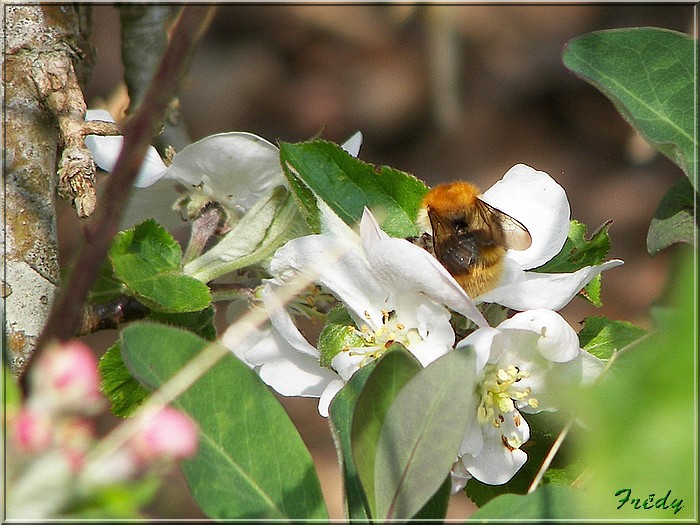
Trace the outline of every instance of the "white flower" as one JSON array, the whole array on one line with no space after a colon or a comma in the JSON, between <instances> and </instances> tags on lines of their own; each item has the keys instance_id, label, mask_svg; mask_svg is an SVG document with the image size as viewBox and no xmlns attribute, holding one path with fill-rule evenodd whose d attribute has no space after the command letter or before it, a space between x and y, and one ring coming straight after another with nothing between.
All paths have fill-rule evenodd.
<instances>
[{"instance_id":1,"label":"white flower","mask_svg":"<svg viewBox=\"0 0 700 525\"><path fill-rule=\"evenodd\" d=\"M150 217L154 211L154 198L170 213L174 201L178 196L173 189L174 182L183 184L187 187L197 187L207 197L219 202L237 215L241 215L277 186L286 184L279 157L279 148L266 140L249 132L228 132L208 136L187 146L173 156L171 165L166 167L154 147L149 147L144 162L134 183L141 191L135 193L131 207L135 217L131 223ZM106 171L111 172L121 151L124 139L120 136L98 136L90 135L84 140L97 164ZM341 146L353 156L357 156L362 140L361 132L357 132ZM87 110L86 120L96 120L115 121L107 110Z\"/></svg>"},{"instance_id":2,"label":"white flower","mask_svg":"<svg viewBox=\"0 0 700 525\"><path fill-rule=\"evenodd\" d=\"M391 340L403 344L424 366L451 350L454 343L454 332L450 323L449 308L464 315L480 326L487 326L486 321L454 278L427 252L405 240L390 237L381 230L370 212L366 209L360 224L360 236L347 226L320 200L323 233L293 239L277 251L270 264L270 271L276 278L266 283L262 297L271 319L269 330L252 348L238 347L231 350L242 360L257 369L262 379L281 394L320 397L319 411L325 416L331 399L347 380L364 364L379 356ZM331 368L320 366L320 352L302 336L288 312L281 305L278 293L286 281L301 273L331 292L346 308L355 323L359 345L344 349L331 359Z\"/></svg>"},{"instance_id":3,"label":"white flower","mask_svg":"<svg viewBox=\"0 0 700 525\"><path fill-rule=\"evenodd\" d=\"M586 267L572 273L539 273L528 271L544 264L559 253L567 238L570 226L570 206L564 189L546 173L522 164L518 164L509 169L502 179L486 190L481 198L487 203L520 221L528 230L532 239L531 247L522 251L510 250L506 252L503 273L497 287L475 298L476 302L497 303L519 311L537 308L561 309L600 272L623 264L622 260L612 260L600 265Z\"/></svg>"},{"instance_id":4,"label":"white flower","mask_svg":"<svg viewBox=\"0 0 700 525\"><path fill-rule=\"evenodd\" d=\"M519 313L504 321L496 328L480 328L458 343L457 347L473 346L477 357L477 405L468 417L472 419L459 450L459 466L453 467L453 492L462 488L470 476L485 483L496 485L508 482L527 460L527 454L519 448L530 438L530 429L522 414L557 409L556 392L571 385L589 383L602 372L603 362L579 348L576 333L558 313L545 309L537 309Z\"/></svg>"}]
</instances>

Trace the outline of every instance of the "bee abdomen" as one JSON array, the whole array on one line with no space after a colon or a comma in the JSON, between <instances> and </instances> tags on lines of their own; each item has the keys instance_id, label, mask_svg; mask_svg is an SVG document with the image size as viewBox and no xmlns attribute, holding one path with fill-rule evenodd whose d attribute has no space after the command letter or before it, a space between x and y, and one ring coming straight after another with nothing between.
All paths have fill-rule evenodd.
<instances>
[{"instance_id":1,"label":"bee abdomen","mask_svg":"<svg viewBox=\"0 0 700 525\"><path fill-rule=\"evenodd\" d=\"M477 262L479 255L479 250L478 245L472 236L462 236L453 238L442 247L441 262L452 275L462 273Z\"/></svg>"}]
</instances>

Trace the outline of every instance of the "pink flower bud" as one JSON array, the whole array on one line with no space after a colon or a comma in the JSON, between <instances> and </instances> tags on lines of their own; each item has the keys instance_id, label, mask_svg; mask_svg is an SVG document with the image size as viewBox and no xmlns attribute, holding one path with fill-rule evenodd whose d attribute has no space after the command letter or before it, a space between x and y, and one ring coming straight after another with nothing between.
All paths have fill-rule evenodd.
<instances>
[{"instance_id":1,"label":"pink flower bud","mask_svg":"<svg viewBox=\"0 0 700 525\"><path fill-rule=\"evenodd\" d=\"M93 414L99 411L104 401L99 390L100 379L97 367L98 363L96 358L88 346L76 339L62 344L53 345L42 354L32 371L31 380L32 387L31 402L34 406L40 406L51 412L74 412L86 414Z\"/></svg>"},{"instance_id":2,"label":"pink flower bud","mask_svg":"<svg viewBox=\"0 0 700 525\"><path fill-rule=\"evenodd\" d=\"M83 465L87 452L94 443L95 439L95 424L94 420L80 417L67 417L58 421L56 432L56 443L64 455L65 459L69 465L73 472L79 472Z\"/></svg>"},{"instance_id":3,"label":"pink flower bud","mask_svg":"<svg viewBox=\"0 0 700 525\"><path fill-rule=\"evenodd\" d=\"M193 455L197 448L197 429L193 421L184 413L170 407L166 407L148 420L131 442L132 451L139 460L147 462L162 458L182 459Z\"/></svg>"},{"instance_id":4,"label":"pink flower bud","mask_svg":"<svg viewBox=\"0 0 700 525\"><path fill-rule=\"evenodd\" d=\"M16 415L12 423L12 441L20 450L26 453L36 453L45 451L50 446L53 436L52 422L50 417L45 413L27 408L23 408Z\"/></svg>"}]
</instances>

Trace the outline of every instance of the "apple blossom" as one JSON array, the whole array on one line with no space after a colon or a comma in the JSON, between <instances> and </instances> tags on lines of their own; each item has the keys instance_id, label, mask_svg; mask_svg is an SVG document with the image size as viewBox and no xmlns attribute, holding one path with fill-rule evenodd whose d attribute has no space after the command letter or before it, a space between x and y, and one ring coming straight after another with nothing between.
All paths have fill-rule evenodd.
<instances>
[{"instance_id":1,"label":"apple blossom","mask_svg":"<svg viewBox=\"0 0 700 525\"><path fill-rule=\"evenodd\" d=\"M152 198L164 193L174 198L167 204L169 210L177 195L172 189L174 183L180 183L189 188L199 188L204 199L215 200L237 215L241 215L275 187L287 184L279 159L279 149L267 140L250 132L227 132L207 136L187 146L173 156L168 167L151 145L133 186L143 189L153 187L153 191L137 192L133 200L149 199L151 205L146 207L148 211L153 212ZM121 151L124 138L120 136L90 136L86 137L85 142L92 154L97 165L106 171L111 172ZM356 132L342 146L350 155L357 156L362 142L361 132ZM105 110L87 110L86 120L103 120L113 122L112 116ZM132 203L132 208L139 204Z\"/></svg>"},{"instance_id":2,"label":"apple blossom","mask_svg":"<svg viewBox=\"0 0 700 525\"><path fill-rule=\"evenodd\" d=\"M611 260L600 265L588 266L571 273L538 273L531 270L543 265L559 253L567 239L570 227L570 206L564 189L546 173L518 163L508 170L505 175L481 196L484 201L522 223L530 233L532 241L529 248L521 251L508 250L505 256L503 273L497 287L475 298L476 302L497 303L518 311L537 308L561 309L584 287L601 272L624 263L620 260Z\"/></svg>"},{"instance_id":3,"label":"apple blossom","mask_svg":"<svg viewBox=\"0 0 700 525\"><path fill-rule=\"evenodd\" d=\"M13 416L11 423L12 431L11 435L12 443L21 451L26 453L35 454L46 450L51 444L53 437L52 421L49 415L42 411L32 409L27 407L24 407Z\"/></svg>"},{"instance_id":4,"label":"apple blossom","mask_svg":"<svg viewBox=\"0 0 700 525\"><path fill-rule=\"evenodd\" d=\"M521 413L535 413L539 411L557 409L556 392L571 385L589 383L599 375L603 368L603 362L579 348L577 334L561 316L552 310L536 309L518 313L495 328L480 328L458 343L456 347L473 346L477 357L477 403L472 413L465 415L471 420L459 451L459 464L453 470L453 492L460 490L466 483L470 476L488 484L502 484L508 482L527 460L527 454L520 448L530 438L530 428Z\"/></svg>"},{"instance_id":5,"label":"apple blossom","mask_svg":"<svg viewBox=\"0 0 700 525\"><path fill-rule=\"evenodd\" d=\"M401 343L425 366L452 349L455 336L451 325L449 308L472 320L478 326L487 326L486 322L464 291L439 262L424 250L403 239L392 238L381 230L369 210L365 210L361 221L359 236L320 200L322 234L294 238L276 252L268 267L274 278L267 282L261 294L263 302L270 316L271 322L252 347L239 346L231 349L237 357L256 369L262 379L281 394L320 397L319 411L326 416L330 400L355 371L368 362L380 356L391 342ZM278 296L285 282L300 274L328 290L343 304L352 321L347 328L356 334L355 344L341 349L336 355L322 356L320 351L304 338ZM330 368L322 366L321 360L330 361Z\"/></svg>"}]
</instances>

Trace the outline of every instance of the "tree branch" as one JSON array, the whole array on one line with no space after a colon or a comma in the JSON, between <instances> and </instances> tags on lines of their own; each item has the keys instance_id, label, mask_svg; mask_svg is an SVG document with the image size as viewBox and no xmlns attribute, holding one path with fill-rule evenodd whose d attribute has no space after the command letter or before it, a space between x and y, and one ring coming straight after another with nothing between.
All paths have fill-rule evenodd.
<instances>
[{"instance_id":1,"label":"tree branch","mask_svg":"<svg viewBox=\"0 0 700 525\"><path fill-rule=\"evenodd\" d=\"M78 80L85 76L85 65L91 62L90 48L87 42L89 19L89 6L7 5L5 9L3 68L5 93L4 116L4 230L5 236L3 296L7 318L5 323L6 345L12 371L19 376L24 371L58 290L60 280L55 206L57 153L61 144L68 140L72 123L83 118L84 104ZM67 176L80 161L71 161L73 150L69 149L60 161ZM84 194L89 207L89 180Z\"/></svg>"},{"instance_id":2,"label":"tree branch","mask_svg":"<svg viewBox=\"0 0 700 525\"><path fill-rule=\"evenodd\" d=\"M156 71L160 60L167 46L167 32L172 15L172 6L132 4L123 4L118 7L121 21L122 53L122 61L124 65L124 75L130 100L129 112L133 112L143 100L147 87ZM169 105L162 132L154 140L154 144L162 156L166 155L167 148L171 147L179 152L191 142L179 110L179 102L176 95Z\"/></svg>"},{"instance_id":3,"label":"tree branch","mask_svg":"<svg viewBox=\"0 0 700 525\"><path fill-rule=\"evenodd\" d=\"M195 46L208 24L214 12L213 6L185 6L173 31L170 42L157 71L139 108L123 127L124 144L122 151L105 186L105 195L85 231L85 238L67 284L62 290L54 304L31 361L53 340L65 341L73 337L82 319L83 305L104 261L113 237L117 233L122 213L128 201L128 195L144 157L148 146L159 130L161 121L171 100L185 77Z\"/></svg>"}]
</instances>

